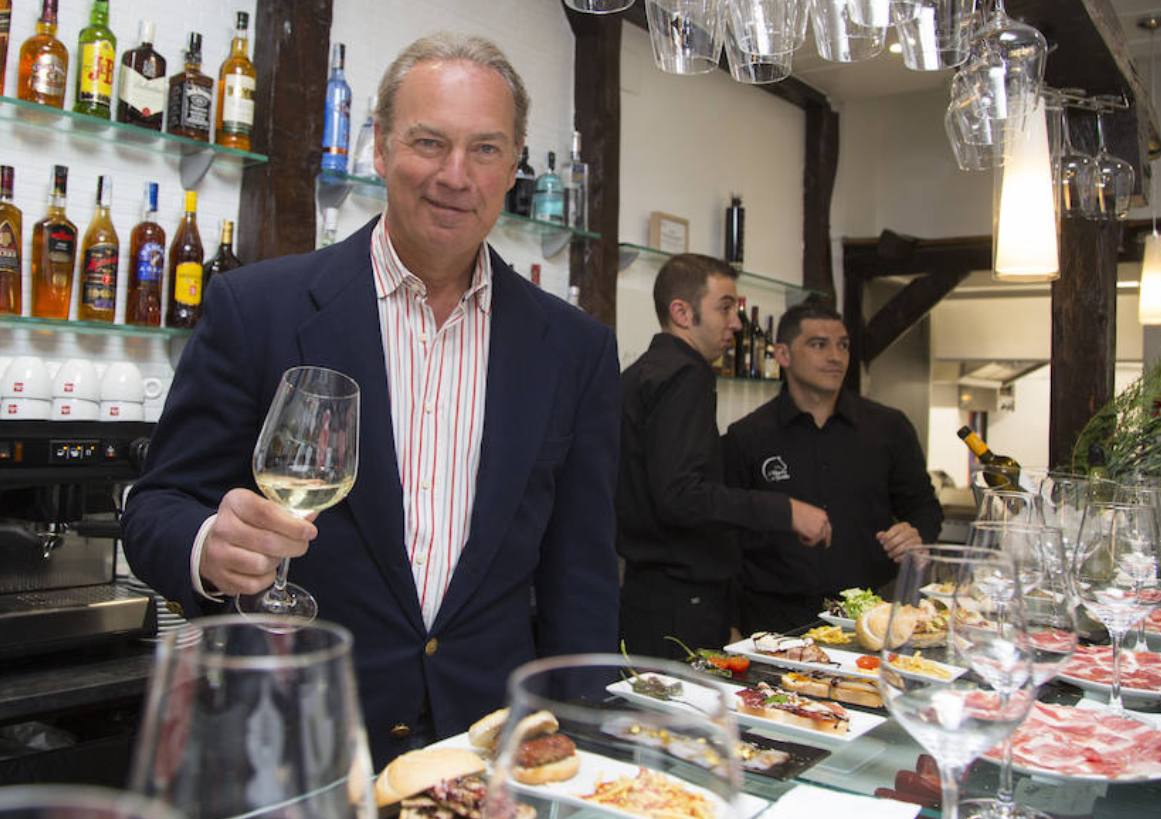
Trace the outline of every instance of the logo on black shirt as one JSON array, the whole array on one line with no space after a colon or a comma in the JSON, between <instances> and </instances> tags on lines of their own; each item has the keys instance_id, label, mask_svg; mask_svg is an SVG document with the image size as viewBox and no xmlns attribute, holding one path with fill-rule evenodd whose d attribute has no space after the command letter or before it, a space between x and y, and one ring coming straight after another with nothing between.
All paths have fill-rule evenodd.
<instances>
[{"instance_id":1,"label":"logo on black shirt","mask_svg":"<svg viewBox=\"0 0 1161 819\"><path fill-rule=\"evenodd\" d=\"M768 458L762 463L762 476L769 482L776 482L790 479L790 475L788 467L782 457L776 455Z\"/></svg>"}]
</instances>

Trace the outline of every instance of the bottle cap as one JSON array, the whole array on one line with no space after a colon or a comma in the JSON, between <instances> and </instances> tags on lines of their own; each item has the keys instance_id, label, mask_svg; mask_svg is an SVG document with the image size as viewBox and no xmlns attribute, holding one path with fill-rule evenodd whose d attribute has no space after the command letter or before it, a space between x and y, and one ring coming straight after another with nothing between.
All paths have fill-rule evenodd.
<instances>
[{"instance_id":1,"label":"bottle cap","mask_svg":"<svg viewBox=\"0 0 1161 819\"><path fill-rule=\"evenodd\" d=\"M98 177L97 196L97 202L100 207L111 207L113 186L112 177L107 175L101 175Z\"/></svg>"},{"instance_id":2,"label":"bottle cap","mask_svg":"<svg viewBox=\"0 0 1161 819\"><path fill-rule=\"evenodd\" d=\"M331 68L344 68L345 64L345 44L341 43L333 43L331 53Z\"/></svg>"},{"instance_id":3,"label":"bottle cap","mask_svg":"<svg viewBox=\"0 0 1161 819\"><path fill-rule=\"evenodd\" d=\"M44 0L42 7L42 13L39 21L46 23L56 24L58 19L58 4L57 0Z\"/></svg>"},{"instance_id":4,"label":"bottle cap","mask_svg":"<svg viewBox=\"0 0 1161 819\"><path fill-rule=\"evenodd\" d=\"M192 62L195 57L200 61L202 46L202 35L197 32L191 32L189 36L187 56Z\"/></svg>"},{"instance_id":5,"label":"bottle cap","mask_svg":"<svg viewBox=\"0 0 1161 819\"><path fill-rule=\"evenodd\" d=\"M147 182L145 185L145 192L147 204L147 212L154 213L158 212L158 201L159 185L155 182Z\"/></svg>"},{"instance_id":6,"label":"bottle cap","mask_svg":"<svg viewBox=\"0 0 1161 819\"><path fill-rule=\"evenodd\" d=\"M236 17L236 28L241 31L245 31L248 29L249 17L248 13L244 11L238 11Z\"/></svg>"},{"instance_id":7,"label":"bottle cap","mask_svg":"<svg viewBox=\"0 0 1161 819\"><path fill-rule=\"evenodd\" d=\"M196 191L190 190L186 190L184 196L184 208L186 213L195 213L197 208L197 195Z\"/></svg>"},{"instance_id":8,"label":"bottle cap","mask_svg":"<svg viewBox=\"0 0 1161 819\"><path fill-rule=\"evenodd\" d=\"M11 198L14 186L14 167L6 165L0 165L0 192L7 198Z\"/></svg>"},{"instance_id":9,"label":"bottle cap","mask_svg":"<svg viewBox=\"0 0 1161 819\"><path fill-rule=\"evenodd\" d=\"M324 229L331 230L337 228L338 216L338 208L329 207L324 209Z\"/></svg>"},{"instance_id":10,"label":"bottle cap","mask_svg":"<svg viewBox=\"0 0 1161 819\"><path fill-rule=\"evenodd\" d=\"M571 152L574 157L579 157L581 153L581 133L578 131L574 131L572 137L572 143Z\"/></svg>"},{"instance_id":11,"label":"bottle cap","mask_svg":"<svg viewBox=\"0 0 1161 819\"><path fill-rule=\"evenodd\" d=\"M220 233L221 237L220 244L232 244L233 240L234 224L232 220L226 219L222 219Z\"/></svg>"},{"instance_id":12,"label":"bottle cap","mask_svg":"<svg viewBox=\"0 0 1161 819\"><path fill-rule=\"evenodd\" d=\"M68 166L56 165L54 167L53 179L54 193L64 196L67 192Z\"/></svg>"},{"instance_id":13,"label":"bottle cap","mask_svg":"<svg viewBox=\"0 0 1161 819\"><path fill-rule=\"evenodd\" d=\"M139 41L143 43L153 43L155 34L155 25L152 21L142 19L139 24Z\"/></svg>"}]
</instances>

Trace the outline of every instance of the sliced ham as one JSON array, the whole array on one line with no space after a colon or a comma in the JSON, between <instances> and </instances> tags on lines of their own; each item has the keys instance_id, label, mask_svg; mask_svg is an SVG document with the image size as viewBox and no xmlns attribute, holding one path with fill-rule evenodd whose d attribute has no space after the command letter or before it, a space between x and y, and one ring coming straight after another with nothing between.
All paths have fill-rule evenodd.
<instances>
[{"instance_id":1,"label":"sliced ham","mask_svg":"<svg viewBox=\"0 0 1161 819\"><path fill-rule=\"evenodd\" d=\"M1121 683L1124 688L1161 692L1161 655L1153 651L1121 651ZM1061 672L1061 676L1076 678L1102 684L1111 685L1113 675L1111 646L1083 646L1078 648Z\"/></svg>"}]
</instances>

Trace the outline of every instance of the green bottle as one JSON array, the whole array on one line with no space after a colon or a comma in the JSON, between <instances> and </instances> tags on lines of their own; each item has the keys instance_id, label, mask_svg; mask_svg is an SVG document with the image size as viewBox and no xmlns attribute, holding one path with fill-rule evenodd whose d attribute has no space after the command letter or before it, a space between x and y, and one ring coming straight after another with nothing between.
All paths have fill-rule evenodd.
<instances>
[{"instance_id":1,"label":"green bottle","mask_svg":"<svg viewBox=\"0 0 1161 819\"><path fill-rule=\"evenodd\" d=\"M113 77L115 62L116 38L108 26L109 12L108 0L94 0L88 26L81 30L78 41L78 49L75 112L110 119L113 94Z\"/></svg>"}]
</instances>

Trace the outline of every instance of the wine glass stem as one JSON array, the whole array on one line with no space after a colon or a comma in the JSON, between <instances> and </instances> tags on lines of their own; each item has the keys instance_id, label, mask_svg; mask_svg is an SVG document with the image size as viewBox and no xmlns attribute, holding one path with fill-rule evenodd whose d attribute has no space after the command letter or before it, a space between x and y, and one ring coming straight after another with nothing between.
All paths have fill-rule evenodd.
<instances>
[{"instance_id":1,"label":"wine glass stem","mask_svg":"<svg viewBox=\"0 0 1161 819\"><path fill-rule=\"evenodd\" d=\"M1109 706L1113 711L1123 711L1124 709L1121 697L1121 681L1120 652L1123 633L1119 630L1110 630L1112 650L1113 673Z\"/></svg>"},{"instance_id":2,"label":"wine glass stem","mask_svg":"<svg viewBox=\"0 0 1161 819\"><path fill-rule=\"evenodd\" d=\"M941 804L941 813L942 819L959 819L959 803L960 781L964 771L964 767L941 764L939 768L942 795Z\"/></svg>"},{"instance_id":3,"label":"wine glass stem","mask_svg":"<svg viewBox=\"0 0 1161 819\"><path fill-rule=\"evenodd\" d=\"M283 558L280 562L276 571L275 581L269 593L284 598L286 594L285 590L290 562L290 558Z\"/></svg>"},{"instance_id":4,"label":"wine glass stem","mask_svg":"<svg viewBox=\"0 0 1161 819\"><path fill-rule=\"evenodd\" d=\"M1014 804L1014 792L1012 764L1013 760L1013 745L1010 736L1004 740L1002 754L1002 764L1000 772L1000 779L996 797L997 802L995 815L1001 817L1011 817Z\"/></svg>"}]
</instances>

